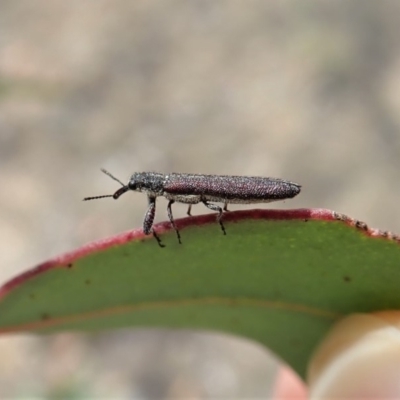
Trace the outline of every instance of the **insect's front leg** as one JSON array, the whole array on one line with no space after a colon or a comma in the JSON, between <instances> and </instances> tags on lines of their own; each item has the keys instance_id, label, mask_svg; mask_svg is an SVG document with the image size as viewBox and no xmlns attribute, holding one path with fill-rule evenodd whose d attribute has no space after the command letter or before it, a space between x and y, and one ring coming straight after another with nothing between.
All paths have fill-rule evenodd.
<instances>
[{"instance_id":1,"label":"insect's front leg","mask_svg":"<svg viewBox=\"0 0 400 400\"><path fill-rule=\"evenodd\" d=\"M217 222L219 223L224 234L225 236L226 234L225 228L222 222L223 209L219 206L215 204L211 203L210 203L206 200L203 199L202 202L205 206L214 211L218 212L217 218Z\"/></svg>"},{"instance_id":2,"label":"insect's front leg","mask_svg":"<svg viewBox=\"0 0 400 400\"><path fill-rule=\"evenodd\" d=\"M150 197L149 195L148 200L148 204L149 206L144 218L143 225L143 232L147 235L151 233L152 233L157 242L160 247L164 247L166 246L162 244L161 240L156 233L153 227L153 222L155 217L156 205L156 197Z\"/></svg>"}]
</instances>

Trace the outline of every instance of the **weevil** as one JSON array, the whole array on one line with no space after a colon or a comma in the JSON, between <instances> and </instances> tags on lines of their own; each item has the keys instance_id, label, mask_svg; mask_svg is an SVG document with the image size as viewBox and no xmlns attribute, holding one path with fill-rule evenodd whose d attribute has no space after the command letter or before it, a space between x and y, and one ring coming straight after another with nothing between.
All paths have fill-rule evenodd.
<instances>
[{"instance_id":1,"label":"weevil","mask_svg":"<svg viewBox=\"0 0 400 400\"><path fill-rule=\"evenodd\" d=\"M292 198L299 194L301 186L293 182L281 179L266 177L233 176L174 173L165 174L154 172L137 172L132 175L129 181L126 185L103 168L101 171L122 185L114 194L89 197L84 197L84 201L110 197L117 199L129 190L147 193L148 208L143 221L143 232L147 235L152 234L161 248L165 246L153 228L156 207L156 198L162 196L169 200L167 207L168 218L177 235L178 242L182 244L180 233L175 223L172 212L172 204L176 202L188 204L187 213L190 217L192 205L202 203L208 208L217 212L217 220L225 236L226 231L222 221L223 213L229 211L227 208L228 204L242 204L265 203ZM223 203L223 207L214 203Z\"/></svg>"}]
</instances>

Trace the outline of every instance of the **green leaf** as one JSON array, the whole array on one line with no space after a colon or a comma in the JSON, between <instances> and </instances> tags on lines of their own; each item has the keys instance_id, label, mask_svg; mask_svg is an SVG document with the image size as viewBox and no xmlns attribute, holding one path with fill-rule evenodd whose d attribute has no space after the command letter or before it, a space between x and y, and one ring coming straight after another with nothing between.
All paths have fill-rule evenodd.
<instances>
[{"instance_id":1,"label":"green leaf","mask_svg":"<svg viewBox=\"0 0 400 400\"><path fill-rule=\"evenodd\" d=\"M146 237L138 230L94 243L40 265L13 279L0 288L0 333L20 332L24 331L50 333L68 330L96 330L131 326L193 328L221 331L250 338L265 345L287 362L303 377L313 350L336 320L350 313L400 308L400 253L399 238L388 233L370 230L364 224L327 210L257 210L233 212L224 215L227 236L223 235L213 215L198 216L175 221L181 232L183 244L178 244L175 233L167 222L154 226L167 247L161 249L152 237Z\"/></svg>"}]
</instances>

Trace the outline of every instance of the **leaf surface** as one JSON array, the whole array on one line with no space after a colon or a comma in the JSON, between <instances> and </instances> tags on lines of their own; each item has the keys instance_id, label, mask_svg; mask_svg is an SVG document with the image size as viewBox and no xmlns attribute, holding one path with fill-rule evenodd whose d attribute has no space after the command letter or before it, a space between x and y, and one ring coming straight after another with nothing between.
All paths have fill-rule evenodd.
<instances>
[{"instance_id":1,"label":"leaf surface","mask_svg":"<svg viewBox=\"0 0 400 400\"><path fill-rule=\"evenodd\" d=\"M335 321L348 314L400 308L400 253L399 238L389 233L370 229L364 224L328 210L305 209L301 210L256 210L231 212L224 215L227 236L222 234L213 214L176 220L184 242L180 246L168 222L154 226L167 247L159 248L155 240L136 230L93 243L44 263L11 280L0 289L0 333L21 332L53 333L69 330L97 330L124 327L163 327L203 329L224 332L249 338L265 345L287 362L304 378L311 354Z\"/></svg>"}]
</instances>

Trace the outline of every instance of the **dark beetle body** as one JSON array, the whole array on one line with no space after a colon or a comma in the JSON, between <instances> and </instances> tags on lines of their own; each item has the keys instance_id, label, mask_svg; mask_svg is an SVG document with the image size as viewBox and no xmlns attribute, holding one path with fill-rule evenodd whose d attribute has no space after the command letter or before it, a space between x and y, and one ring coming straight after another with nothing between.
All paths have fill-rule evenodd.
<instances>
[{"instance_id":1,"label":"dark beetle body","mask_svg":"<svg viewBox=\"0 0 400 400\"><path fill-rule=\"evenodd\" d=\"M191 204L196 204L203 201L210 201L234 204L264 203L281 200L295 197L300 191L301 186L292 182L274 178L257 177L189 174L176 173L164 174L152 172L133 173L128 185L129 189L137 191L142 191L147 193L151 196L163 196L170 200L182 203Z\"/></svg>"},{"instance_id":2,"label":"dark beetle body","mask_svg":"<svg viewBox=\"0 0 400 400\"><path fill-rule=\"evenodd\" d=\"M148 207L143 224L143 230L145 234L153 234L159 245L163 247L160 239L152 227L155 215L156 198L162 196L169 200L167 210L169 219L176 232L180 244L181 242L180 234L175 224L172 213L172 204L176 202L188 204L188 215L190 215L191 206L200 202L210 209L217 212L217 220L224 234L226 233L222 220L223 211L227 211L227 204L240 204L265 203L292 198L300 192L301 186L292 182L275 178L236 176L210 175L175 173L165 174L153 172L137 172L132 175L127 185L123 183L106 171L101 170L123 186L112 195L105 195L85 198L84 200L89 200L107 197L117 199L129 190L147 193ZM223 208L213 203L224 203Z\"/></svg>"}]
</instances>

